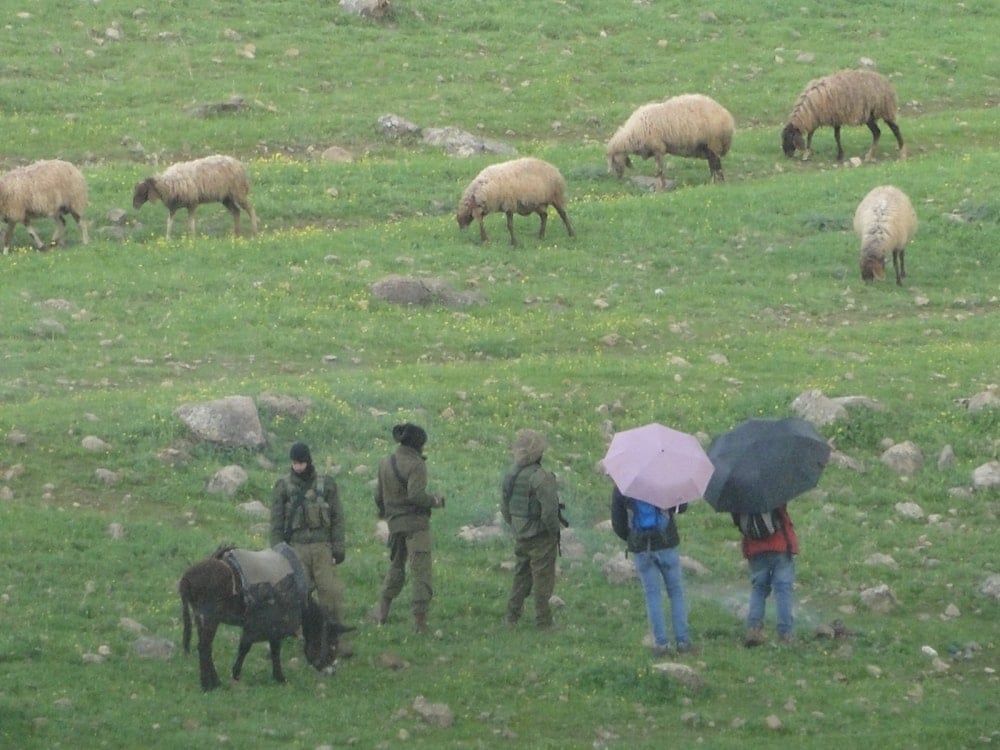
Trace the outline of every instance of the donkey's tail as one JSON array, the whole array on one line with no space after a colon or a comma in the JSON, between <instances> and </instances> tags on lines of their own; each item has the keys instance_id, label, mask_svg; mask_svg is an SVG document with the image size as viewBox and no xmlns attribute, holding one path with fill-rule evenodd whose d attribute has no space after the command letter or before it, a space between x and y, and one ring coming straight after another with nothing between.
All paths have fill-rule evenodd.
<instances>
[{"instance_id":1,"label":"donkey's tail","mask_svg":"<svg viewBox=\"0 0 1000 750\"><path fill-rule=\"evenodd\" d=\"M190 653L190 647L192 628L192 624L189 601L190 599L190 583L185 575L181 580L179 584L179 591L181 600L183 629L182 643L185 654Z\"/></svg>"}]
</instances>

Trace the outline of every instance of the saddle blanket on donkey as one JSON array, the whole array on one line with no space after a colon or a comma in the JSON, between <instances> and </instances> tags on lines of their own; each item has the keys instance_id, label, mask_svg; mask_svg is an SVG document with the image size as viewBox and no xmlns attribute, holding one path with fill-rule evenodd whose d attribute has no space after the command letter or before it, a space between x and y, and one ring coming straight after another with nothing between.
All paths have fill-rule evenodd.
<instances>
[{"instance_id":1,"label":"saddle blanket on donkey","mask_svg":"<svg viewBox=\"0 0 1000 750\"><path fill-rule=\"evenodd\" d=\"M309 586L304 567L294 550L287 543L282 542L269 549L259 551L235 548L222 552L221 559L228 564L241 584L246 612L245 632L261 640L296 635L301 625L301 616L309 594Z\"/></svg>"}]
</instances>

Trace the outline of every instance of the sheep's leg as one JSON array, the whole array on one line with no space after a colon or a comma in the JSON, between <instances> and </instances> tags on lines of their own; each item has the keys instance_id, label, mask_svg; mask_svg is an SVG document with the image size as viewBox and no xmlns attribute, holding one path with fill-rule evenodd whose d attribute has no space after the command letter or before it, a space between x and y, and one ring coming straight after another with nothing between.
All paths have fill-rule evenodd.
<instances>
[{"instance_id":1,"label":"sheep's leg","mask_svg":"<svg viewBox=\"0 0 1000 750\"><path fill-rule=\"evenodd\" d=\"M82 238L82 244L88 244L88 232L87 223L83 219L81 215L75 212L70 212L81 232Z\"/></svg>"},{"instance_id":2,"label":"sheep's leg","mask_svg":"<svg viewBox=\"0 0 1000 750\"><path fill-rule=\"evenodd\" d=\"M234 221L234 237L241 237L240 222L240 208L231 197L228 197L223 200L223 204L229 211L233 217Z\"/></svg>"},{"instance_id":3,"label":"sheep's leg","mask_svg":"<svg viewBox=\"0 0 1000 750\"><path fill-rule=\"evenodd\" d=\"M555 204L555 208L563 222L565 226L570 237L575 237L575 233L571 225L566 212L561 206Z\"/></svg>"},{"instance_id":4,"label":"sheep's leg","mask_svg":"<svg viewBox=\"0 0 1000 750\"><path fill-rule=\"evenodd\" d=\"M198 646L200 677L201 686L204 691L208 691L220 687L221 683L215 668L212 651L213 643L218 626L218 622L205 619L199 614L197 624L199 641Z\"/></svg>"},{"instance_id":5,"label":"sheep's leg","mask_svg":"<svg viewBox=\"0 0 1000 750\"><path fill-rule=\"evenodd\" d=\"M488 239L484 223L484 218L481 214L478 218L479 227L480 231L480 236L481 242L485 243Z\"/></svg>"},{"instance_id":6,"label":"sheep's leg","mask_svg":"<svg viewBox=\"0 0 1000 750\"><path fill-rule=\"evenodd\" d=\"M876 119L873 114L866 123L871 132L873 137L873 141L870 149L866 155L865 160L870 161L874 160L877 149L880 139L881 131L877 124Z\"/></svg>"},{"instance_id":7,"label":"sheep's leg","mask_svg":"<svg viewBox=\"0 0 1000 750\"><path fill-rule=\"evenodd\" d=\"M662 155L658 154L654 154L654 158L657 166L657 170L655 176L659 178L661 190L666 190L666 186L664 174Z\"/></svg>"},{"instance_id":8,"label":"sheep's leg","mask_svg":"<svg viewBox=\"0 0 1000 750\"><path fill-rule=\"evenodd\" d=\"M14 232L14 223L10 221L7 221L3 241L3 253L4 255L8 254L11 245Z\"/></svg>"},{"instance_id":9,"label":"sheep's leg","mask_svg":"<svg viewBox=\"0 0 1000 750\"><path fill-rule=\"evenodd\" d=\"M721 159L715 152L706 147L701 147L699 150L703 157L707 159L710 169L711 178L712 182L724 182L724 176L722 168Z\"/></svg>"},{"instance_id":10,"label":"sheep's leg","mask_svg":"<svg viewBox=\"0 0 1000 750\"><path fill-rule=\"evenodd\" d=\"M540 217L540 223L539 238L542 239L544 238L546 229L548 214L547 207L539 208L538 213Z\"/></svg>"},{"instance_id":11,"label":"sheep's leg","mask_svg":"<svg viewBox=\"0 0 1000 750\"><path fill-rule=\"evenodd\" d=\"M805 148L803 152L802 160L807 161L811 157L812 153L811 144L815 130L814 130L807 133ZM839 129L835 129L836 138L839 144Z\"/></svg>"},{"instance_id":12,"label":"sheep's leg","mask_svg":"<svg viewBox=\"0 0 1000 750\"><path fill-rule=\"evenodd\" d=\"M893 262L898 286L902 286L902 280L906 275L905 271L904 256L905 249L893 249Z\"/></svg>"},{"instance_id":13,"label":"sheep's leg","mask_svg":"<svg viewBox=\"0 0 1000 750\"><path fill-rule=\"evenodd\" d=\"M171 236L173 225L174 220L174 216L176 209L168 209L168 214L166 228L166 239L169 240Z\"/></svg>"},{"instance_id":14,"label":"sheep's leg","mask_svg":"<svg viewBox=\"0 0 1000 750\"><path fill-rule=\"evenodd\" d=\"M41 251L45 249L44 243L41 239L36 230L30 225L30 221L26 218L24 222L25 228L33 240L36 250Z\"/></svg>"},{"instance_id":15,"label":"sheep's leg","mask_svg":"<svg viewBox=\"0 0 1000 750\"><path fill-rule=\"evenodd\" d=\"M511 239L511 246L517 246L517 242L514 234L513 219L513 211L506 211L506 219L508 231Z\"/></svg>"},{"instance_id":16,"label":"sheep's leg","mask_svg":"<svg viewBox=\"0 0 1000 750\"><path fill-rule=\"evenodd\" d=\"M241 204L240 204L243 209L248 215L250 220L252 236L256 236L258 232L258 219L252 203L247 199Z\"/></svg>"},{"instance_id":17,"label":"sheep's leg","mask_svg":"<svg viewBox=\"0 0 1000 750\"><path fill-rule=\"evenodd\" d=\"M269 641L271 654L272 666L272 674L275 681L279 683L285 683L286 679L283 673L281 662L281 653L282 639L278 638Z\"/></svg>"},{"instance_id":18,"label":"sheep's leg","mask_svg":"<svg viewBox=\"0 0 1000 750\"><path fill-rule=\"evenodd\" d=\"M842 162L844 158L844 151L841 139L841 126L836 124L833 128L837 150L837 156L836 158L838 162Z\"/></svg>"},{"instance_id":19,"label":"sheep's leg","mask_svg":"<svg viewBox=\"0 0 1000 750\"><path fill-rule=\"evenodd\" d=\"M897 140L900 158L906 158L906 150L900 129L895 121L887 119L885 119L886 124L887 124Z\"/></svg>"},{"instance_id":20,"label":"sheep's leg","mask_svg":"<svg viewBox=\"0 0 1000 750\"><path fill-rule=\"evenodd\" d=\"M187 208L188 218L188 233L191 238L194 238L196 233L195 216L195 211L198 206L191 206Z\"/></svg>"},{"instance_id":21,"label":"sheep's leg","mask_svg":"<svg viewBox=\"0 0 1000 750\"><path fill-rule=\"evenodd\" d=\"M66 224L64 216L60 213L54 217L56 225L50 245L55 246L59 246L62 242L65 236L66 228Z\"/></svg>"}]
</instances>

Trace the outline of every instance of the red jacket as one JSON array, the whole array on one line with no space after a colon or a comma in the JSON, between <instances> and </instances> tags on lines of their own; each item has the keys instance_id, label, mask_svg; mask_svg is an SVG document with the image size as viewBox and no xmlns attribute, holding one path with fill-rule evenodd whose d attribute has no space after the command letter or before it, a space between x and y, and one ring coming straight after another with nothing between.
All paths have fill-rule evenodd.
<instances>
[{"instance_id":1,"label":"red jacket","mask_svg":"<svg viewBox=\"0 0 1000 750\"><path fill-rule=\"evenodd\" d=\"M799 547L793 524L784 505L776 509L782 523L782 528L764 539L742 539L742 550L744 557L748 559L763 552L786 552L792 554L799 554Z\"/></svg>"}]
</instances>

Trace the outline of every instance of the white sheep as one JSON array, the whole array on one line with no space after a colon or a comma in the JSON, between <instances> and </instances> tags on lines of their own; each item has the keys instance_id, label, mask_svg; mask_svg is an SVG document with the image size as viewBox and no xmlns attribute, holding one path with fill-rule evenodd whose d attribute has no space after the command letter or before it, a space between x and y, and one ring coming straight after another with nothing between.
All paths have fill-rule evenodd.
<instances>
[{"instance_id":1,"label":"white sheep","mask_svg":"<svg viewBox=\"0 0 1000 750\"><path fill-rule=\"evenodd\" d=\"M708 161L712 182L724 182L721 160L728 152L732 143L735 125L732 115L721 105L709 97L701 94L686 94L638 107L607 143L606 154L608 171L622 177L625 167L633 167L629 155L634 154L645 159L654 157L661 189L666 187L663 171L663 156L667 153L682 157L702 158Z\"/></svg>"},{"instance_id":2,"label":"white sheep","mask_svg":"<svg viewBox=\"0 0 1000 750\"><path fill-rule=\"evenodd\" d=\"M232 157L221 155L215 155L191 161L174 164L162 173L150 177L134 186L133 207L138 210L146 202L162 201L168 211L166 238L170 239L175 212L182 207L187 209L189 235L195 236L195 210L202 203L220 202L229 210L234 220L234 234L240 237L240 208L249 215L252 233L256 235L258 227L257 217L249 196L249 182L245 168L240 161Z\"/></svg>"},{"instance_id":3,"label":"white sheep","mask_svg":"<svg viewBox=\"0 0 1000 750\"><path fill-rule=\"evenodd\" d=\"M782 134L782 146L786 157L792 157L797 149L803 151L803 161L812 156L811 142L815 130L822 126L833 126L837 149L837 162L845 158L840 135L841 126L867 125L873 136L872 145L865 157L869 161L874 158L881 134L876 120L883 119L897 138L900 158L906 157L904 142L896 120L897 101L895 92L887 77L874 72L862 70L845 70L809 82L798 98Z\"/></svg>"},{"instance_id":4,"label":"white sheep","mask_svg":"<svg viewBox=\"0 0 1000 750\"><path fill-rule=\"evenodd\" d=\"M889 184L872 189L859 204L855 213L853 225L861 240L861 276L864 281L885 278L885 257L891 251L898 286L902 284L902 278L906 276L904 258L905 248L915 235L917 224L917 218L909 198L899 189Z\"/></svg>"},{"instance_id":5,"label":"white sheep","mask_svg":"<svg viewBox=\"0 0 1000 750\"><path fill-rule=\"evenodd\" d=\"M0 217L7 225L3 241L3 254L8 254L11 245L16 224L22 222L40 252L45 246L30 221L36 218L50 217L57 223L51 241L52 245L59 245L64 238L66 227L64 215L72 215L81 231L83 245L88 243L87 225L82 216L87 206L87 184L81 172L71 163L60 160L43 160L10 171L0 177Z\"/></svg>"},{"instance_id":6,"label":"white sheep","mask_svg":"<svg viewBox=\"0 0 1000 750\"><path fill-rule=\"evenodd\" d=\"M524 216L537 213L541 220L538 238L544 238L546 228L549 204L553 206L564 223L570 237L576 237L566 212L566 183L558 169L551 164L540 159L528 157L492 165L483 169L466 188L459 203L456 216L459 227L465 229L476 219L479 223L481 241L488 241L482 218L493 211L506 213L507 225L512 245L517 245L513 227L513 216L514 212Z\"/></svg>"}]
</instances>

